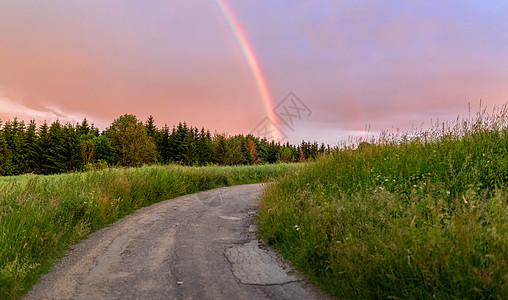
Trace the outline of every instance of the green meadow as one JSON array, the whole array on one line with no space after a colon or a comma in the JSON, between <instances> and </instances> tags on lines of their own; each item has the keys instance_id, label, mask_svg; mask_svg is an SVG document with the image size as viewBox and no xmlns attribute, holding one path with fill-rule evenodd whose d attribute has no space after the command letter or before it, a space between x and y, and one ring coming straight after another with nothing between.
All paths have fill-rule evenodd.
<instances>
[{"instance_id":1,"label":"green meadow","mask_svg":"<svg viewBox=\"0 0 508 300\"><path fill-rule=\"evenodd\" d=\"M28 290L42 273L47 272L55 259L62 256L68 247L95 231L143 206L182 195L222 186L258 182L274 182L266 188L257 216L260 238L277 250L322 289L339 298L367 299L371 298L422 299L508 299L508 131L506 109L501 109L490 115L482 112L474 119L436 126L429 130L407 133L385 133L374 139L351 146L344 146L312 163L224 167L145 166L137 168L115 168L46 176L30 174L12 177L0 177L0 298L16 298Z\"/></svg>"},{"instance_id":2,"label":"green meadow","mask_svg":"<svg viewBox=\"0 0 508 300\"><path fill-rule=\"evenodd\" d=\"M89 234L142 207L164 200L187 194L223 186L270 181L295 168L297 164L274 164L268 165L221 167L217 166L199 167L187 167L174 165L164 166L147 166L136 168L110 168L102 170L45 176L39 175L26 175L11 177L0 177L0 299L16 298L31 287L42 273L47 272L55 259L62 256L69 246L84 238Z\"/></svg>"},{"instance_id":3,"label":"green meadow","mask_svg":"<svg viewBox=\"0 0 508 300\"><path fill-rule=\"evenodd\" d=\"M322 289L341 299L508 299L508 134L506 110L502 109L489 116L483 112L473 120L457 121L452 124L442 124L427 131L414 132L410 134L386 133L371 141L361 143L357 146L344 147L310 165L285 175L281 180L266 189L262 205L258 214L259 236L280 252Z\"/></svg>"}]
</instances>

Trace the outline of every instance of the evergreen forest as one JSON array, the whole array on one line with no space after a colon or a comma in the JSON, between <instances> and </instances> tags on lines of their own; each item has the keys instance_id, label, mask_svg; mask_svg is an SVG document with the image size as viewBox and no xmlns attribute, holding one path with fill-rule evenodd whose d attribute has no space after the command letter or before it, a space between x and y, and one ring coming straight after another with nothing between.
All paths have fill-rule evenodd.
<instances>
[{"instance_id":1,"label":"evergreen forest","mask_svg":"<svg viewBox=\"0 0 508 300\"><path fill-rule=\"evenodd\" d=\"M76 124L67 123L63 125L58 119L49 124L45 122L39 125L33 120L27 123L16 118L5 122L0 122L0 175L5 176L30 173L39 174L52 174L102 168L110 166L139 166L147 164L176 164L197 166L206 165L244 165L299 162L308 161L331 151L331 147L321 144L302 141L300 145L270 141L253 136L240 134L232 136L225 133L212 133L204 128L199 129L182 122L172 128L165 124L161 129L157 127L151 115L144 123L134 115L126 114L115 119L109 127L102 131L90 124L86 118L80 123Z\"/></svg>"}]
</instances>

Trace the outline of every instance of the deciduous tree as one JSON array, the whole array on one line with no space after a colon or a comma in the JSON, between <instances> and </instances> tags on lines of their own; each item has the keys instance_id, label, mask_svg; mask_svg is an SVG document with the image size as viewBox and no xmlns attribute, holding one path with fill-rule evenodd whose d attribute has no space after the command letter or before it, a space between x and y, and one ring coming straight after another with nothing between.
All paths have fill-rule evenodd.
<instances>
[{"instance_id":1,"label":"deciduous tree","mask_svg":"<svg viewBox=\"0 0 508 300\"><path fill-rule=\"evenodd\" d=\"M249 156L249 164L259 164L260 162L259 156L257 150L257 146L254 139L255 139L252 135L248 135L246 139L246 148L248 152Z\"/></svg>"},{"instance_id":2,"label":"deciduous tree","mask_svg":"<svg viewBox=\"0 0 508 300\"><path fill-rule=\"evenodd\" d=\"M124 166L137 166L155 162L157 153L155 143L152 137L148 136L145 126L134 115L126 114L114 120L111 126L107 131L107 135L111 142L112 147L115 149L117 163Z\"/></svg>"}]
</instances>

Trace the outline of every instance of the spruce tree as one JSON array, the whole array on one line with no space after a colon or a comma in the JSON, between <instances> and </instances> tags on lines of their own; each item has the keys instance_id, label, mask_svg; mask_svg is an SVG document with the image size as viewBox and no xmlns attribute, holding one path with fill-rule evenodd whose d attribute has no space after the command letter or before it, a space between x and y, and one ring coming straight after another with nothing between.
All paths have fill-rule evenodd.
<instances>
[{"instance_id":1,"label":"spruce tree","mask_svg":"<svg viewBox=\"0 0 508 300\"><path fill-rule=\"evenodd\" d=\"M86 118L86 116L81 123L76 126L76 130L78 137L80 137L88 135L90 133L91 129Z\"/></svg>"},{"instance_id":2,"label":"spruce tree","mask_svg":"<svg viewBox=\"0 0 508 300\"><path fill-rule=\"evenodd\" d=\"M179 123L177 129L174 128L170 138L170 146L172 154L172 161L180 163L185 164L187 160L187 154L190 146L188 132L189 130L186 123Z\"/></svg>"},{"instance_id":3,"label":"spruce tree","mask_svg":"<svg viewBox=\"0 0 508 300\"><path fill-rule=\"evenodd\" d=\"M94 135L92 136L96 137L100 135L99 133L99 129L95 127L93 123L92 123L90 127L90 131L89 134Z\"/></svg>"},{"instance_id":4,"label":"spruce tree","mask_svg":"<svg viewBox=\"0 0 508 300\"><path fill-rule=\"evenodd\" d=\"M73 125L67 123L62 129L62 153L64 158L62 162L65 168L61 171L73 171L80 170L84 167L83 152L82 144L77 132Z\"/></svg>"},{"instance_id":5,"label":"spruce tree","mask_svg":"<svg viewBox=\"0 0 508 300\"><path fill-rule=\"evenodd\" d=\"M212 144L211 135L209 131L205 131L205 130L206 129L202 128L199 134L198 140L197 142L198 154L199 164L201 165L205 165L213 162L213 148Z\"/></svg>"},{"instance_id":6,"label":"spruce tree","mask_svg":"<svg viewBox=\"0 0 508 300\"><path fill-rule=\"evenodd\" d=\"M12 175L11 153L7 145L7 143L5 139L5 134L3 128L0 131L0 175L3 176L8 175ZM0 121L0 125L1 127L1 123Z\"/></svg>"},{"instance_id":7,"label":"spruce tree","mask_svg":"<svg viewBox=\"0 0 508 300\"><path fill-rule=\"evenodd\" d=\"M151 114L145 123L145 126L147 134L153 138L155 141L157 137L157 129L155 125L155 122L152 115Z\"/></svg>"},{"instance_id":8,"label":"spruce tree","mask_svg":"<svg viewBox=\"0 0 508 300\"><path fill-rule=\"evenodd\" d=\"M106 162L109 165L113 165L115 162L115 150L111 145L110 141L108 137L104 135L99 135L101 136L94 137L92 140L95 150L95 158L97 162L102 161Z\"/></svg>"},{"instance_id":9,"label":"spruce tree","mask_svg":"<svg viewBox=\"0 0 508 300\"><path fill-rule=\"evenodd\" d=\"M261 138L263 139L259 140L259 144L257 146L258 153L261 163L269 163L268 154L268 142L266 138Z\"/></svg>"},{"instance_id":10,"label":"spruce tree","mask_svg":"<svg viewBox=\"0 0 508 300\"><path fill-rule=\"evenodd\" d=\"M39 173L38 155L39 151L38 146L38 138L36 124L34 120L31 120L26 130L24 137L24 142L25 148L24 152L25 166L25 173Z\"/></svg>"},{"instance_id":11,"label":"spruce tree","mask_svg":"<svg viewBox=\"0 0 508 300\"><path fill-rule=\"evenodd\" d=\"M303 153L304 159L307 160L312 157L311 156L310 144L304 141L303 140L300 146L300 147Z\"/></svg>"},{"instance_id":12,"label":"spruce tree","mask_svg":"<svg viewBox=\"0 0 508 300\"><path fill-rule=\"evenodd\" d=\"M276 163L278 158L278 154L280 146L277 142L277 145L273 140L268 144L267 145L267 149L266 158L268 163Z\"/></svg>"},{"instance_id":13,"label":"spruce tree","mask_svg":"<svg viewBox=\"0 0 508 300\"><path fill-rule=\"evenodd\" d=\"M216 133L214 141L216 145L215 161L214 162L220 165L224 165L228 164L229 154L229 148L226 139L223 135L217 134Z\"/></svg>"},{"instance_id":14,"label":"spruce tree","mask_svg":"<svg viewBox=\"0 0 508 300\"><path fill-rule=\"evenodd\" d=\"M191 127L187 132L184 139L184 144L188 145L187 146L187 150L184 156L185 157L184 162L187 165L197 165L199 161L198 157L197 140L196 142L197 134L197 128L193 128Z\"/></svg>"},{"instance_id":15,"label":"spruce tree","mask_svg":"<svg viewBox=\"0 0 508 300\"><path fill-rule=\"evenodd\" d=\"M171 158L170 139L170 133L168 125L166 124L160 131L159 133L158 150L160 157L160 158L163 163L167 163L169 162Z\"/></svg>"},{"instance_id":16,"label":"spruce tree","mask_svg":"<svg viewBox=\"0 0 508 300\"><path fill-rule=\"evenodd\" d=\"M59 121L57 120L50 125L48 132L48 149L43 153L44 159L44 165L42 166L43 174L54 174L66 171L66 161L64 143L64 136L62 127Z\"/></svg>"},{"instance_id":17,"label":"spruce tree","mask_svg":"<svg viewBox=\"0 0 508 300\"><path fill-rule=\"evenodd\" d=\"M157 152L157 160L163 162L167 162L169 158L168 157L167 149L169 140L169 129L166 124L164 130L164 126L160 131L155 125L154 117L150 115L145 124L146 131L149 136L154 140L156 146Z\"/></svg>"},{"instance_id":18,"label":"spruce tree","mask_svg":"<svg viewBox=\"0 0 508 300\"><path fill-rule=\"evenodd\" d=\"M50 146L49 137L49 130L46 121L39 127L38 133L39 137L37 141L37 166L36 173L41 174L47 174L50 172L47 168L48 163L47 159Z\"/></svg>"},{"instance_id":19,"label":"spruce tree","mask_svg":"<svg viewBox=\"0 0 508 300\"><path fill-rule=\"evenodd\" d=\"M242 165L246 163L245 152L246 151L242 144L243 144L243 137L242 135L237 135L228 139L229 155L227 161L227 165Z\"/></svg>"},{"instance_id":20,"label":"spruce tree","mask_svg":"<svg viewBox=\"0 0 508 300\"><path fill-rule=\"evenodd\" d=\"M18 121L18 119L14 117L13 121L6 122L3 128L4 133L4 137L8 148L11 154L12 175L17 175L22 174L25 170L25 161L23 153L24 151L24 142L25 126L23 121Z\"/></svg>"}]
</instances>

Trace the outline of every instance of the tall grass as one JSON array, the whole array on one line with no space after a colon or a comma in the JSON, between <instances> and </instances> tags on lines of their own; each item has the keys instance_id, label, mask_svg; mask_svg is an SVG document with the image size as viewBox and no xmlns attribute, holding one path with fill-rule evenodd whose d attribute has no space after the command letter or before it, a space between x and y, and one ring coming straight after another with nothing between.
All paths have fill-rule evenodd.
<instances>
[{"instance_id":1,"label":"tall grass","mask_svg":"<svg viewBox=\"0 0 508 300\"><path fill-rule=\"evenodd\" d=\"M289 259L323 289L340 298L357 298L446 299L451 298L508 299L508 134L506 110L502 109L489 116L484 111L473 121L460 121L423 132L407 134L384 134L376 140L353 147L344 148L299 171L286 174L278 183L267 188L258 218L259 235Z\"/></svg>"},{"instance_id":2,"label":"tall grass","mask_svg":"<svg viewBox=\"0 0 508 300\"><path fill-rule=\"evenodd\" d=\"M48 270L52 261L63 254L69 245L75 243L90 233L141 207L163 200L173 198L181 195L223 186L271 180L296 166L287 164L233 167L193 167L171 166L151 166L127 169L108 169L97 171L49 176L26 175L15 177L3 177L0 181L0 299L13 298L19 296L35 282L40 274Z\"/></svg>"}]
</instances>

